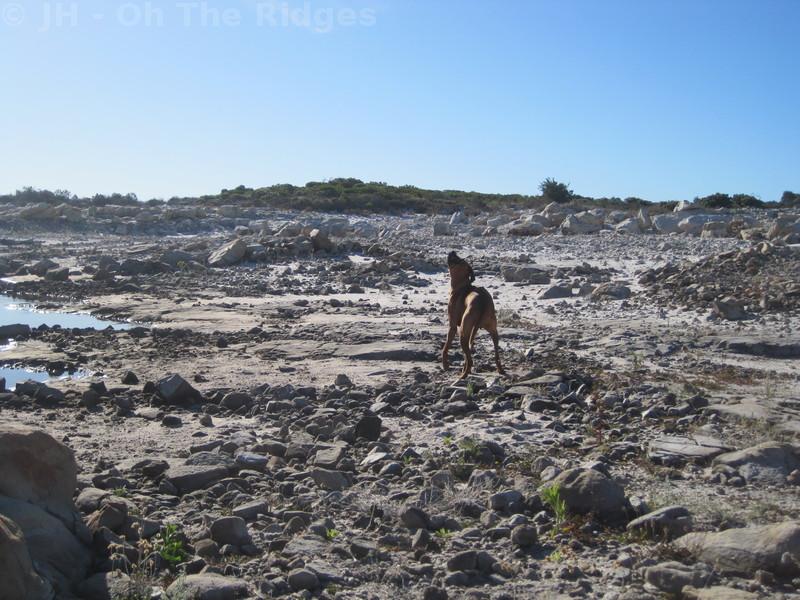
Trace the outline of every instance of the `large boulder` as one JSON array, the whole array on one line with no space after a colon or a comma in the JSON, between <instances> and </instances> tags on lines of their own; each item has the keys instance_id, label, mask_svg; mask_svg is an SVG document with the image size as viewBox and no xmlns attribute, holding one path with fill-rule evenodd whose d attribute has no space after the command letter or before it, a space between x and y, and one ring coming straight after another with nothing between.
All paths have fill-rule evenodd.
<instances>
[{"instance_id":1,"label":"large boulder","mask_svg":"<svg viewBox=\"0 0 800 600\"><path fill-rule=\"evenodd\" d=\"M242 239L236 239L227 243L210 254L208 261L209 266L220 268L235 265L243 259L247 250L247 245Z\"/></svg>"},{"instance_id":2,"label":"large boulder","mask_svg":"<svg viewBox=\"0 0 800 600\"><path fill-rule=\"evenodd\" d=\"M603 229L604 225L604 216L602 210L594 209L595 210L581 212L567 216L561 225L561 233L568 235L587 234L594 233Z\"/></svg>"},{"instance_id":3,"label":"large boulder","mask_svg":"<svg viewBox=\"0 0 800 600\"><path fill-rule=\"evenodd\" d=\"M730 237L731 236L729 223L725 221L716 220L714 221L710 221L704 224L701 231L701 237L705 239L710 239Z\"/></svg>"},{"instance_id":4,"label":"large boulder","mask_svg":"<svg viewBox=\"0 0 800 600\"><path fill-rule=\"evenodd\" d=\"M552 202L544 208L540 214L546 219L546 225L550 227L555 227L561 224L569 214L573 214L573 210L555 202Z\"/></svg>"},{"instance_id":5,"label":"large boulder","mask_svg":"<svg viewBox=\"0 0 800 600\"><path fill-rule=\"evenodd\" d=\"M726 224L730 221L730 217L726 217L722 215L694 214L682 219L678 224L678 228L681 232L693 235L699 235L706 224L713 222L722 222Z\"/></svg>"},{"instance_id":6,"label":"large boulder","mask_svg":"<svg viewBox=\"0 0 800 600\"><path fill-rule=\"evenodd\" d=\"M335 246L326 233L319 229L313 229L309 236L315 252L332 252L335 250Z\"/></svg>"},{"instance_id":7,"label":"large boulder","mask_svg":"<svg viewBox=\"0 0 800 600\"><path fill-rule=\"evenodd\" d=\"M642 227L641 222L638 218L632 217L623 220L615 225L614 229L619 232L630 233L634 234L642 232Z\"/></svg>"},{"instance_id":8,"label":"large boulder","mask_svg":"<svg viewBox=\"0 0 800 600\"><path fill-rule=\"evenodd\" d=\"M743 450L721 454L712 461L712 470L721 470L726 467L736 469L741 477L749 484L770 484L777 485L784 484L788 475L793 471L800 468L800 448L790 444L770 441Z\"/></svg>"},{"instance_id":9,"label":"large boulder","mask_svg":"<svg viewBox=\"0 0 800 600\"><path fill-rule=\"evenodd\" d=\"M514 223L507 227L507 231L508 235L522 237L538 236L544 232L545 227L542 223L533 220L515 223Z\"/></svg>"},{"instance_id":10,"label":"large boulder","mask_svg":"<svg viewBox=\"0 0 800 600\"><path fill-rule=\"evenodd\" d=\"M34 571L30 555L22 531L17 524L0 515L0 598L6 599L51 600L54 593L51 585Z\"/></svg>"},{"instance_id":11,"label":"large boulder","mask_svg":"<svg viewBox=\"0 0 800 600\"><path fill-rule=\"evenodd\" d=\"M690 552L696 559L712 564L723 573L750 576L760 569L781 575L797 576L800 562L800 522L788 521L781 523L769 525L730 529L720 532L690 533L675 540L674 544L677 548Z\"/></svg>"},{"instance_id":12,"label":"large boulder","mask_svg":"<svg viewBox=\"0 0 800 600\"><path fill-rule=\"evenodd\" d=\"M184 379L179 374L170 374L157 382L156 387L159 396L166 402L171 405L178 405L190 403L194 401L199 401L202 397L200 393Z\"/></svg>"},{"instance_id":13,"label":"large boulder","mask_svg":"<svg viewBox=\"0 0 800 600\"><path fill-rule=\"evenodd\" d=\"M630 510L630 505L623 488L612 479L595 469L578 467L564 471L548 484L558 486L560 496L569 511L576 514L594 514L601 519L614 522L625 520Z\"/></svg>"},{"instance_id":14,"label":"large boulder","mask_svg":"<svg viewBox=\"0 0 800 600\"><path fill-rule=\"evenodd\" d=\"M66 521L71 521L74 510L72 496L77 484L77 466L71 450L42 431L14 425L2 425L0 431L0 496L35 504Z\"/></svg>"},{"instance_id":15,"label":"large boulder","mask_svg":"<svg viewBox=\"0 0 800 600\"><path fill-rule=\"evenodd\" d=\"M678 213L682 212L687 211L699 210L701 207L689 201L683 200L679 201L673 209L673 212Z\"/></svg>"},{"instance_id":16,"label":"large boulder","mask_svg":"<svg viewBox=\"0 0 800 600\"><path fill-rule=\"evenodd\" d=\"M36 572L58 591L65 592L78 582L83 580L91 563L91 556L88 548L81 543L62 521L36 505L0 495L0 514L15 522L23 534Z\"/></svg>"},{"instance_id":17,"label":"large boulder","mask_svg":"<svg viewBox=\"0 0 800 600\"><path fill-rule=\"evenodd\" d=\"M794 216L784 216L777 219L770 227L767 234L768 240L773 240L786 237L792 235L800 234L800 221Z\"/></svg>"},{"instance_id":18,"label":"large boulder","mask_svg":"<svg viewBox=\"0 0 800 600\"><path fill-rule=\"evenodd\" d=\"M663 234L676 233L680 231L678 225L683 219L685 215L678 213L673 214L660 214L652 217L652 226L657 232Z\"/></svg>"}]
</instances>

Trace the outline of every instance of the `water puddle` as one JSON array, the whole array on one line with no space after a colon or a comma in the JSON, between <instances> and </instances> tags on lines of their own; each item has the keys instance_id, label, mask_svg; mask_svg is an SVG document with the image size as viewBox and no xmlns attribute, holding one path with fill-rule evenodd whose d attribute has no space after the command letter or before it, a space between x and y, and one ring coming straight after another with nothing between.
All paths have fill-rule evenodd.
<instances>
[{"instance_id":1,"label":"water puddle","mask_svg":"<svg viewBox=\"0 0 800 600\"><path fill-rule=\"evenodd\" d=\"M98 329L104 329L110 326L115 329L129 329L135 325L99 319L87 313L75 313L44 311L37 310L33 304L17 299L6 296L0 294L0 325L21 324L34 328L44 324L50 327L59 326L63 328Z\"/></svg>"},{"instance_id":2,"label":"water puddle","mask_svg":"<svg viewBox=\"0 0 800 600\"><path fill-rule=\"evenodd\" d=\"M80 379L88 376L92 373L84 370L78 370L71 372L66 372L59 374L51 374L46 371L40 370L28 369L21 367L4 367L0 366L0 379L5 379L5 389L13 391L17 383L31 380L41 382L63 381L71 379Z\"/></svg>"}]
</instances>

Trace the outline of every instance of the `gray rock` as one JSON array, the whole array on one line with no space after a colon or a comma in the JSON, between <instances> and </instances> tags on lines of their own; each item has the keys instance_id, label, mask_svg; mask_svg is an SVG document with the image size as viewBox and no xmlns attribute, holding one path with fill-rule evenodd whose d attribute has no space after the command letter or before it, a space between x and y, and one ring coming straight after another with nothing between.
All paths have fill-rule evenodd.
<instances>
[{"instance_id":1,"label":"gray rock","mask_svg":"<svg viewBox=\"0 0 800 600\"><path fill-rule=\"evenodd\" d=\"M98 573L88 578L79 584L77 590L83 600L116 600L120 598L125 598L131 586L130 578L125 573L116 572Z\"/></svg>"},{"instance_id":2,"label":"gray rock","mask_svg":"<svg viewBox=\"0 0 800 600\"><path fill-rule=\"evenodd\" d=\"M190 600L233 600L249 596L248 584L242 580L210 573L204 573L177 578L166 590L168 598L178 598Z\"/></svg>"},{"instance_id":3,"label":"gray rock","mask_svg":"<svg viewBox=\"0 0 800 600\"><path fill-rule=\"evenodd\" d=\"M436 236L448 236L453 235L452 229L449 223L444 221L435 221L433 225L433 234Z\"/></svg>"},{"instance_id":4,"label":"gray rock","mask_svg":"<svg viewBox=\"0 0 800 600\"><path fill-rule=\"evenodd\" d=\"M695 558L713 565L723 573L751 576L760 569L774 573L792 576L798 575L797 566L800 562L800 523L793 520L777 524L731 529L720 532L694 532L683 536L672 542L677 548L689 551Z\"/></svg>"},{"instance_id":5,"label":"gray rock","mask_svg":"<svg viewBox=\"0 0 800 600\"><path fill-rule=\"evenodd\" d=\"M457 553L447 561L447 569L452 572L459 571L471 571L477 569L478 553L473 550L468 550Z\"/></svg>"},{"instance_id":6,"label":"gray rock","mask_svg":"<svg viewBox=\"0 0 800 600\"><path fill-rule=\"evenodd\" d=\"M561 225L561 232L564 234L569 234L573 235L594 233L603 229L603 216L595 214L594 211L586 211L575 214L568 215Z\"/></svg>"},{"instance_id":7,"label":"gray rock","mask_svg":"<svg viewBox=\"0 0 800 600\"><path fill-rule=\"evenodd\" d=\"M335 248L335 245L324 232L318 229L313 229L309 235L314 251L334 252Z\"/></svg>"},{"instance_id":8,"label":"gray rock","mask_svg":"<svg viewBox=\"0 0 800 600\"><path fill-rule=\"evenodd\" d=\"M739 474L749 483L773 484L778 485L786 483L787 476L796 469L800 468L800 449L790 444L775 442L767 442L742 450L719 455L712 461L712 469L722 466L730 467L738 470Z\"/></svg>"},{"instance_id":9,"label":"gray rock","mask_svg":"<svg viewBox=\"0 0 800 600\"><path fill-rule=\"evenodd\" d=\"M156 387L159 396L170 405L179 405L189 403L201 399L200 393L178 374L171 374L158 381Z\"/></svg>"},{"instance_id":10,"label":"gray rock","mask_svg":"<svg viewBox=\"0 0 800 600\"><path fill-rule=\"evenodd\" d=\"M429 529L430 525L430 518L426 512L417 507L411 506L406 506L399 515L402 525L409 529Z\"/></svg>"},{"instance_id":11,"label":"gray rock","mask_svg":"<svg viewBox=\"0 0 800 600\"><path fill-rule=\"evenodd\" d=\"M743 302L728 297L722 300L719 300L712 302L712 313L718 317L727 320L735 321L744 320L750 318L749 313L745 310Z\"/></svg>"},{"instance_id":12,"label":"gray rock","mask_svg":"<svg viewBox=\"0 0 800 600\"><path fill-rule=\"evenodd\" d=\"M650 442L648 450L648 458L655 463L671 466L679 465L688 461L695 462L702 462L707 461L722 453L732 449L718 439L707 436L694 434L689 436L665 436Z\"/></svg>"},{"instance_id":13,"label":"gray rock","mask_svg":"<svg viewBox=\"0 0 800 600\"><path fill-rule=\"evenodd\" d=\"M319 468L316 468L311 471L311 477L318 486L326 490L333 491L340 491L350 485L349 479L344 472Z\"/></svg>"},{"instance_id":14,"label":"gray rock","mask_svg":"<svg viewBox=\"0 0 800 600\"><path fill-rule=\"evenodd\" d=\"M684 506L669 506L649 513L633 520L627 526L628 531L641 531L652 537L660 539L671 539L682 535L691 531L693 523L691 515Z\"/></svg>"},{"instance_id":15,"label":"gray rock","mask_svg":"<svg viewBox=\"0 0 800 600\"><path fill-rule=\"evenodd\" d=\"M691 585L700 587L705 585L712 577L711 571L704 565L687 566L679 562L669 561L649 567L644 570L644 579L651 585L668 594L678 595L685 586Z\"/></svg>"},{"instance_id":16,"label":"gray rock","mask_svg":"<svg viewBox=\"0 0 800 600\"><path fill-rule=\"evenodd\" d=\"M167 471L166 480L174 486L180 494L186 494L206 487L210 484L223 478L228 475L228 470L226 467L217 465L190 465L181 465L173 466Z\"/></svg>"},{"instance_id":17,"label":"gray rock","mask_svg":"<svg viewBox=\"0 0 800 600\"><path fill-rule=\"evenodd\" d=\"M758 594L724 586L713 586L699 589L692 586L686 586L681 590L682 600L758 600L763 597Z\"/></svg>"},{"instance_id":18,"label":"gray rock","mask_svg":"<svg viewBox=\"0 0 800 600\"><path fill-rule=\"evenodd\" d=\"M317 451L313 460L313 464L316 466L328 469L335 468L338 463L345 455L345 447L341 445L335 445L328 448L323 448Z\"/></svg>"},{"instance_id":19,"label":"gray rock","mask_svg":"<svg viewBox=\"0 0 800 600\"><path fill-rule=\"evenodd\" d=\"M591 296L590 294L591 299L596 300L607 298L618 300L630 298L631 294L631 290L627 286L617 283L609 282L600 285L592 291Z\"/></svg>"},{"instance_id":20,"label":"gray rock","mask_svg":"<svg viewBox=\"0 0 800 600\"><path fill-rule=\"evenodd\" d=\"M535 284L546 284L550 283L550 277L544 268L529 265L527 266L505 266L501 267L501 274L504 280L508 282L515 282Z\"/></svg>"},{"instance_id":21,"label":"gray rock","mask_svg":"<svg viewBox=\"0 0 800 600\"><path fill-rule=\"evenodd\" d=\"M356 423L355 430L355 434L357 438L363 438L370 441L376 441L380 438L380 434L382 425L382 421L380 417L373 415L365 415Z\"/></svg>"},{"instance_id":22,"label":"gray rock","mask_svg":"<svg viewBox=\"0 0 800 600\"><path fill-rule=\"evenodd\" d=\"M551 483L559 486L560 495L570 512L578 514L595 513L599 518L610 521L617 521L625 519L630 509L630 505L625 495L623 488L613 480L594 469L580 468L574 468L559 474Z\"/></svg>"},{"instance_id":23,"label":"gray rock","mask_svg":"<svg viewBox=\"0 0 800 600\"><path fill-rule=\"evenodd\" d=\"M247 251L247 245L242 239L236 239L222 246L211 254L208 259L209 266L217 268L221 268L235 265L243 259Z\"/></svg>"},{"instance_id":24,"label":"gray rock","mask_svg":"<svg viewBox=\"0 0 800 600\"><path fill-rule=\"evenodd\" d=\"M44 276L45 281L52 281L61 282L69 280L69 268L65 267L61 268L56 268L48 270Z\"/></svg>"},{"instance_id":25,"label":"gray rock","mask_svg":"<svg viewBox=\"0 0 800 600\"><path fill-rule=\"evenodd\" d=\"M235 459L236 464L244 468L262 471L265 469L270 459L267 456L251 452L238 452Z\"/></svg>"},{"instance_id":26,"label":"gray rock","mask_svg":"<svg viewBox=\"0 0 800 600\"><path fill-rule=\"evenodd\" d=\"M519 547L526 548L535 545L538 541L537 528L532 526L523 524L515 527L511 532L511 540L512 544Z\"/></svg>"},{"instance_id":27,"label":"gray rock","mask_svg":"<svg viewBox=\"0 0 800 600\"><path fill-rule=\"evenodd\" d=\"M92 487L87 487L80 492L75 502L77 509L84 514L88 514L93 512L98 509L101 501L111 495L111 492Z\"/></svg>"},{"instance_id":28,"label":"gray rock","mask_svg":"<svg viewBox=\"0 0 800 600\"><path fill-rule=\"evenodd\" d=\"M269 513L269 506L267 503L260 500L255 500L245 504L241 504L232 510L234 517L240 517L246 521L251 521L259 515L265 515Z\"/></svg>"},{"instance_id":29,"label":"gray rock","mask_svg":"<svg viewBox=\"0 0 800 600\"><path fill-rule=\"evenodd\" d=\"M318 588L320 584L319 580L316 574L310 570L306 569L294 569L289 574L287 580L290 587L293 591L310 590L314 590Z\"/></svg>"},{"instance_id":30,"label":"gray rock","mask_svg":"<svg viewBox=\"0 0 800 600\"><path fill-rule=\"evenodd\" d=\"M0 496L0 513L15 523L23 533L30 557L39 575L53 586L57 592L66 593L71 587L84 579L91 562L90 552L65 525L63 521L36 505Z\"/></svg>"},{"instance_id":31,"label":"gray rock","mask_svg":"<svg viewBox=\"0 0 800 600\"><path fill-rule=\"evenodd\" d=\"M220 545L230 544L236 546L241 546L251 543L251 538L244 519L237 516L228 516L219 518L212 523L210 527L211 538Z\"/></svg>"},{"instance_id":32,"label":"gray rock","mask_svg":"<svg viewBox=\"0 0 800 600\"><path fill-rule=\"evenodd\" d=\"M542 292L539 296L540 299L554 299L567 298L572 297L572 289L565 286L555 285L548 288Z\"/></svg>"},{"instance_id":33,"label":"gray rock","mask_svg":"<svg viewBox=\"0 0 800 600\"><path fill-rule=\"evenodd\" d=\"M16 523L0 514L0 570L3 574L0 578L0 598L10 599L51 600L54 594L51 584L45 580L34 570L23 532Z\"/></svg>"},{"instance_id":34,"label":"gray rock","mask_svg":"<svg viewBox=\"0 0 800 600\"><path fill-rule=\"evenodd\" d=\"M0 425L0 495L38 505L67 522L71 521L74 511L72 497L77 484L77 465L71 450L45 432L16 425Z\"/></svg>"},{"instance_id":35,"label":"gray rock","mask_svg":"<svg viewBox=\"0 0 800 600\"><path fill-rule=\"evenodd\" d=\"M223 397L220 404L226 408L234 411L244 406L249 407L253 405L253 399L249 394L238 392L230 392Z\"/></svg>"},{"instance_id":36,"label":"gray rock","mask_svg":"<svg viewBox=\"0 0 800 600\"><path fill-rule=\"evenodd\" d=\"M173 428L181 427L183 423L181 418L177 415L171 414L166 414L162 419L161 424L166 427Z\"/></svg>"}]
</instances>

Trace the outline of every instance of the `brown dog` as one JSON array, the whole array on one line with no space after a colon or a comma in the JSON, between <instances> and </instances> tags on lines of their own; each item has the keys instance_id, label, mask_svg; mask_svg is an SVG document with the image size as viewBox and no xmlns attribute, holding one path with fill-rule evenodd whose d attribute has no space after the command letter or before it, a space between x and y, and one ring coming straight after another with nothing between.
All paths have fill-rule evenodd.
<instances>
[{"instance_id":1,"label":"brown dog","mask_svg":"<svg viewBox=\"0 0 800 600\"><path fill-rule=\"evenodd\" d=\"M465 363L461 373L461 379L470 374L473 365L472 354L474 347L474 340L478 329L482 328L488 331L493 341L497 370L499 374L504 374L499 355L499 341L495 308L491 294L484 288L479 288L472 285L475 275L470 265L453 251L448 256L448 265L451 281L451 289L448 308L449 328L445 345L442 354L442 365L445 370L449 369L448 352L456 332L460 327L460 341Z\"/></svg>"}]
</instances>

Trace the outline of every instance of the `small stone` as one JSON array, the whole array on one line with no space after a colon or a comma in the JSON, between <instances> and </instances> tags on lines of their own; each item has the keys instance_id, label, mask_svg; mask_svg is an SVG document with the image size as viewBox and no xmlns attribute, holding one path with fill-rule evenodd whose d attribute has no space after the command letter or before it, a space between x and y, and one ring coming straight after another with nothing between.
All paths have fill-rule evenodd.
<instances>
[{"instance_id":1,"label":"small stone","mask_svg":"<svg viewBox=\"0 0 800 600\"><path fill-rule=\"evenodd\" d=\"M457 553L447 561L447 569L452 572L459 571L465 571L476 570L478 558L477 552L473 550L468 550Z\"/></svg>"},{"instance_id":2,"label":"small stone","mask_svg":"<svg viewBox=\"0 0 800 600\"><path fill-rule=\"evenodd\" d=\"M519 525L513 529L511 533L511 540L513 545L523 548L527 548L536 544L538 540L537 531L535 527L528 525Z\"/></svg>"},{"instance_id":3,"label":"small stone","mask_svg":"<svg viewBox=\"0 0 800 600\"><path fill-rule=\"evenodd\" d=\"M251 539L247 527L246 522L241 517L235 516L226 516L218 519L211 524L210 531L213 540L219 544L230 544L238 546L250 543Z\"/></svg>"},{"instance_id":4,"label":"small stone","mask_svg":"<svg viewBox=\"0 0 800 600\"><path fill-rule=\"evenodd\" d=\"M172 414L166 414L162 419L161 424L166 427L173 428L182 427L182 420L179 416Z\"/></svg>"},{"instance_id":5,"label":"small stone","mask_svg":"<svg viewBox=\"0 0 800 600\"><path fill-rule=\"evenodd\" d=\"M417 507L412 506L408 506L400 512L400 520L405 527L409 529L429 529L430 525L430 518L425 511Z\"/></svg>"},{"instance_id":6,"label":"small stone","mask_svg":"<svg viewBox=\"0 0 800 600\"><path fill-rule=\"evenodd\" d=\"M293 591L298 591L307 590L311 591L317 589L319 586L319 581L317 575L311 571L306 569L294 569L289 574L287 580L289 585Z\"/></svg>"}]
</instances>

